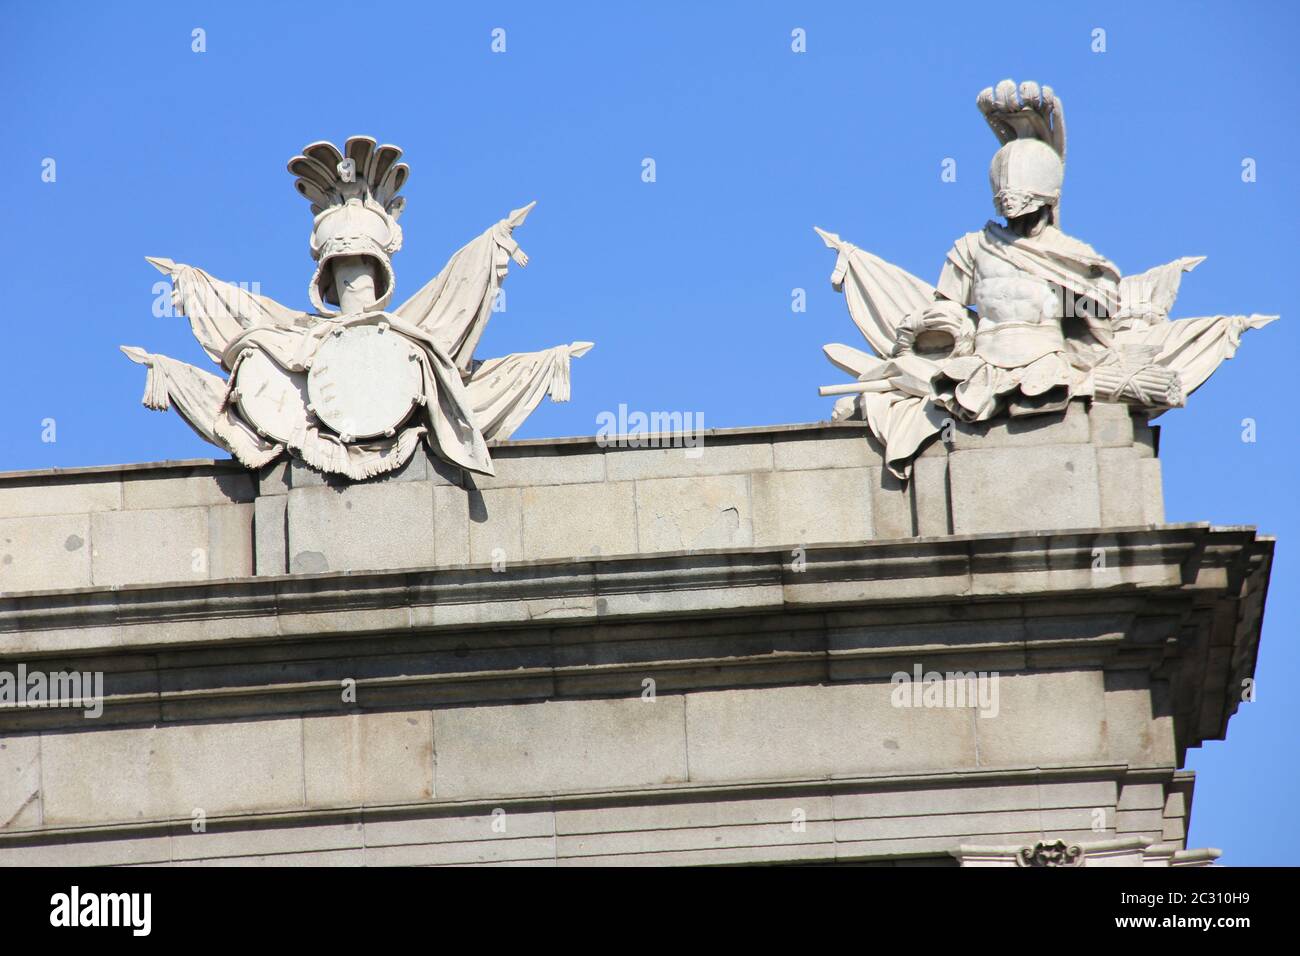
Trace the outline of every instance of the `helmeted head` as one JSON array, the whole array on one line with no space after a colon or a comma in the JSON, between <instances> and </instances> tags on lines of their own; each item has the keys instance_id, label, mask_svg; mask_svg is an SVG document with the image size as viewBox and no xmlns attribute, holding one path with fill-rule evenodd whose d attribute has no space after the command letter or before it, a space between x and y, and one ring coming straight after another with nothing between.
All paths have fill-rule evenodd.
<instances>
[{"instance_id":1,"label":"helmeted head","mask_svg":"<svg viewBox=\"0 0 1300 956\"><path fill-rule=\"evenodd\" d=\"M1054 207L1059 203L1064 167L1059 156L1051 146L1037 139L1014 139L1002 146L994 156L990 165L989 176L995 207L998 214L1010 219L1032 213L1044 206Z\"/></svg>"},{"instance_id":2,"label":"helmeted head","mask_svg":"<svg viewBox=\"0 0 1300 956\"><path fill-rule=\"evenodd\" d=\"M309 286L309 297L321 314L336 315L342 293L334 265L345 262L352 276L358 257L373 265L375 301L366 307L367 311L384 310L393 295L396 281L390 258L402 246L402 231L397 222L405 202L396 196L409 174L409 166L396 162L402 151L393 145L377 146L371 137L350 137L342 151L329 142L312 143L288 163L288 170L299 177L294 186L311 201L314 218L309 251L318 264Z\"/></svg>"},{"instance_id":3,"label":"helmeted head","mask_svg":"<svg viewBox=\"0 0 1300 956\"><path fill-rule=\"evenodd\" d=\"M316 219L310 241L311 252L318 265L309 290L313 303L324 312L327 305L340 306L340 290L333 268L335 262L345 257L355 256L371 260L374 267L376 301L369 311L382 310L393 294L395 279L389 255L401 249L401 228L384 210L371 200L354 197L321 212Z\"/></svg>"}]
</instances>

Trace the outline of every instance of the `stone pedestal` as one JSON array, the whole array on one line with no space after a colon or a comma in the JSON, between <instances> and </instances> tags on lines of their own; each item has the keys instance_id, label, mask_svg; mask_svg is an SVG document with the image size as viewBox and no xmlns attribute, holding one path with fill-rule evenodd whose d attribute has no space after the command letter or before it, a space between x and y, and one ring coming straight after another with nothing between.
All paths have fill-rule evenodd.
<instances>
[{"instance_id":1,"label":"stone pedestal","mask_svg":"<svg viewBox=\"0 0 1300 956\"><path fill-rule=\"evenodd\" d=\"M1155 430L1122 406L1075 403L1063 414L956 431L924 452L905 487L883 470L880 450L861 422L710 431L701 447L602 447L593 439L511 442L493 448L496 478L471 477L422 454L386 479L341 486L296 463L253 475L229 462L199 461L0 475L0 671L103 673L103 715L30 704L0 708L0 863L702 863L836 861L950 865L1004 861L1037 844L1082 846L1085 859L1203 861L1184 847L1194 779L1182 768L1186 749L1223 736L1254 668L1273 543L1250 529L1164 524Z\"/></svg>"}]
</instances>

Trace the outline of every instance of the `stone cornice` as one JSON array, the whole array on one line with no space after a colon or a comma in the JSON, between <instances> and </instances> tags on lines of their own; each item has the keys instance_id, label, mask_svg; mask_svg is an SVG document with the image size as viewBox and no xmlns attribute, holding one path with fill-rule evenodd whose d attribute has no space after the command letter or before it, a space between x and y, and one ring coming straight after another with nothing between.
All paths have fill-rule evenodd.
<instances>
[{"instance_id":1,"label":"stone cornice","mask_svg":"<svg viewBox=\"0 0 1300 956\"><path fill-rule=\"evenodd\" d=\"M1127 786L1139 782L1167 783L1174 775L1167 768L1133 768L1121 763L964 769L956 772L894 773L860 776L712 784L664 784L660 786L593 791L573 790L490 798L442 799L413 803L366 805L351 804L290 811L242 813L208 818L209 829L215 832L282 826L312 826L372 820L410 819L442 814L489 814L497 807L515 813L616 806L644 806L670 802L777 797L800 798L844 794L1026 784L1042 784L1106 780ZM48 826L0 830L0 847L82 839L129 839L192 832L192 817L111 823L89 826Z\"/></svg>"},{"instance_id":2,"label":"stone cornice","mask_svg":"<svg viewBox=\"0 0 1300 956\"><path fill-rule=\"evenodd\" d=\"M0 655L132 648L133 639L96 640L96 630L235 617L245 620L395 608L493 606L492 617L481 620L410 618L410 628L505 624L735 610L735 602L715 593L720 602L682 600L667 608L650 595L776 589L745 603L754 611L791 604L804 607L869 606L948 598L963 600L1084 593L1113 595L1137 589L1190 587L1234 590L1272 554L1273 540L1248 527L1222 528L1197 523L1148 527L925 537L800 548L806 564L797 570L798 555L785 547L689 551L588 559L520 562L497 572L487 563L456 568L299 574L170 584L30 591L0 597ZM75 625L83 640L44 648L8 638L56 630ZM320 619L312 634L355 632L343 616L334 629ZM589 599L583 605L540 609L535 602L565 602L574 598ZM267 626L259 637L293 636L298 630ZM651 607L627 604L628 595ZM500 607L506 598L518 607Z\"/></svg>"},{"instance_id":3,"label":"stone cornice","mask_svg":"<svg viewBox=\"0 0 1300 956\"><path fill-rule=\"evenodd\" d=\"M32 593L0 599L0 670L26 665L105 672L105 714L92 724L68 708L0 708L0 730L14 731L338 711L340 680L354 680L367 709L582 696L626 696L652 676L663 693L708 688L884 679L915 664L969 670L1081 667L1144 668L1174 686L1180 747L1221 735L1237 701L1233 687L1253 670L1273 542L1249 530L1178 525L1117 530L938 537L788 549L753 549L528 563L495 572L489 567L286 576L228 581Z\"/></svg>"}]
</instances>

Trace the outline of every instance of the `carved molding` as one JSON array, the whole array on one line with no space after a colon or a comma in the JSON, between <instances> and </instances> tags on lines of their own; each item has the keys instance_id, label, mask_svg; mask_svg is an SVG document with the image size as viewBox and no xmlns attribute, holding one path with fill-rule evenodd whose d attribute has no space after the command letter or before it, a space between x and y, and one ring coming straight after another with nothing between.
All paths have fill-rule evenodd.
<instances>
[{"instance_id":1,"label":"carved molding","mask_svg":"<svg viewBox=\"0 0 1300 956\"><path fill-rule=\"evenodd\" d=\"M1050 867L1083 866L1084 850L1079 844L1066 844L1062 839L1049 843L1041 841L1031 846L1020 848L1016 858L1017 865L1024 867Z\"/></svg>"},{"instance_id":2,"label":"carved molding","mask_svg":"<svg viewBox=\"0 0 1300 956\"><path fill-rule=\"evenodd\" d=\"M1135 836L1085 843L1067 843L1063 840L1043 840L1029 846L986 846L964 845L950 852L963 867L1116 867L1194 867L1213 866L1221 853L1216 849L1183 849L1176 843L1159 843L1148 837Z\"/></svg>"}]
</instances>

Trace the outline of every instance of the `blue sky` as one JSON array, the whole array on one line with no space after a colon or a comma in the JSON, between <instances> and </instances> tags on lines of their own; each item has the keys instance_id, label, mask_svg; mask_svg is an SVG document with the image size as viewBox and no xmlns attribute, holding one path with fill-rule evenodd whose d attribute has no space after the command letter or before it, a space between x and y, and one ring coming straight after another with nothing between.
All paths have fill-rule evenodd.
<instances>
[{"instance_id":1,"label":"blue sky","mask_svg":"<svg viewBox=\"0 0 1300 956\"><path fill-rule=\"evenodd\" d=\"M1 127L9 135L0 161L1 247L10 298L0 365L0 470L221 456L173 416L147 412L139 403L144 374L116 351L127 343L208 366L182 319L154 318L152 254L190 263L306 309L310 216L283 164L307 142L365 133L402 146L412 167L395 302L417 290L459 245L529 199L539 205L516 236L533 261L507 280L508 310L493 320L478 355L489 356L587 338L598 346L575 365L572 403L541 406L516 438L595 433L598 413L618 407L703 412L706 427L813 421L830 415L815 387L842 379L819 352L825 342L857 343L842 300L827 283L835 259L811 231L815 223L933 282L950 241L992 216L985 169L996 144L974 108L975 93L1007 76L1052 84L1065 103L1070 138L1063 225L1131 273L1185 254L1209 257L1184 283L1175 316L1281 312L1283 321L1246 337L1241 350L1183 409L1164 416L1161 448L1168 520L1254 525L1280 539L1259 666L1259 699L1232 718L1229 743L1211 743L1189 756L1198 777L1191 845L1223 847L1229 864L1295 863L1300 657L1297 647L1294 373L1300 317L1293 314L1300 162L1296 8L1289 3L1038 4L1031 14L981 5L780 3L528 4L95 4L7 1L0 10ZM792 289L807 289L807 313L791 313ZM792 29L807 30L807 53L791 52ZM44 418L57 420L57 442L40 441ZM506 53L491 52L491 30L505 29ZM206 53L191 52L193 28L206 30ZM1242 182L1242 159L1255 159L1258 181ZM941 163L956 160L957 182L941 182ZM1106 30L1106 52L1091 52L1093 29ZM40 179L45 157L57 161L55 183ZM644 158L655 159L657 182L641 181ZM1244 418L1256 420L1257 441L1242 442Z\"/></svg>"}]
</instances>

